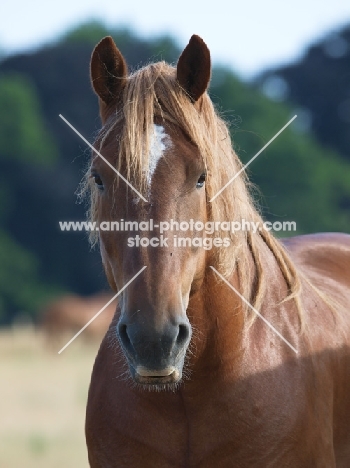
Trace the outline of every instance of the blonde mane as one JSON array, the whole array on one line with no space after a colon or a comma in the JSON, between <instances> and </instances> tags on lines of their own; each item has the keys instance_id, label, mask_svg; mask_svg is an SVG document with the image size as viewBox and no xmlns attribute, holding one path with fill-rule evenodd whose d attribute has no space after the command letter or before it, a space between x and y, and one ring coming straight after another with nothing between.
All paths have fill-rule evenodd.
<instances>
[{"instance_id":1,"label":"blonde mane","mask_svg":"<svg viewBox=\"0 0 350 468\"><path fill-rule=\"evenodd\" d=\"M117 127L122 129L115 146L119 148L118 170L122 161L127 170L126 176L143 194L147 183L144 167L148 167L148 157L155 116L179 126L197 147L207 169L206 193L208 202L208 217L212 221L238 221L245 220L262 223L262 219L253 203L249 190L250 186L244 171L211 204L209 201L243 166L233 149L229 131L227 126L217 113L212 102L206 92L194 105L177 82L175 68L162 61L145 67L132 74L127 78L121 98L122 105L118 108L115 115L103 128L96 143L101 151L106 140ZM263 242L273 255L286 283L286 297L280 298L284 301L295 298L301 326L303 323L303 314L299 300L301 286L300 279L292 262L282 245L270 232L263 230L256 233L241 230L231 234L227 232L215 234L224 237L230 236L231 243L230 247L216 248L215 266L226 278L230 278L234 270L238 274L242 295L249 300L252 305L259 310L265 297L267 274L264 270L260 251ZM91 199L90 218L97 220L96 189L94 184L90 184ZM252 323L256 315L247 309L248 323ZM255 267L252 270L252 260Z\"/></svg>"}]
</instances>

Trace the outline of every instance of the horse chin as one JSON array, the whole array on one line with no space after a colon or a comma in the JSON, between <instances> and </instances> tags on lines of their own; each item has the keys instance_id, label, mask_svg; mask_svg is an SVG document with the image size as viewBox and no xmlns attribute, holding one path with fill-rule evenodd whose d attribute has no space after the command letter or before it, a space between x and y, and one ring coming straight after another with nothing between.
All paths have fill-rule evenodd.
<instances>
[{"instance_id":1,"label":"horse chin","mask_svg":"<svg viewBox=\"0 0 350 468\"><path fill-rule=\"evenodd\" d=\"M182 367L170 366L160 370L155 370L147 368L143 366L137 366L136 368L130 365L130 369L133 380L138 384L148 388L149 390L170 389L180 382L182 377Z\"/></svg>"}]
</instances>

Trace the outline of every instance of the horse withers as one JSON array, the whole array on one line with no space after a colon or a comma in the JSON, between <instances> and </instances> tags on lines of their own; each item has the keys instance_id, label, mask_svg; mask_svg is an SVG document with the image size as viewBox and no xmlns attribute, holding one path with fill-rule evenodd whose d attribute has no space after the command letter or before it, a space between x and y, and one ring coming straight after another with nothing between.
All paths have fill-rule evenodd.
<instances>
[{"instance_id":1,"label":"horse withers","mask_svg":"<svg viewBox=\"0 0 350 468\"><path fill-rule=\"evenodd\" d=\"M91 83L98 96L103 127L94 145L98 154L93 156L87 179L91 194L91 218L97 222L120 222L118 230L99 230L98 240L107 277L112 288L117 292L133 279L118 297L118 308L98 353L91 378L86 415L86 436L90 467L238 467L302 467L349 468L350 461L350 236L343 234L324 234L295 237L282 243L266 230L217 231L209 233L201 227L245 220L263 224L251 199L244 171L215 198L216 193L243 167L232 147L227 127L217 114L207 93L211 70L209 50L201 38L193 35L174 68L162 62L150 64L129 76L124 58L109 36L96 46L91 59ZM135 230L131 232L119 227L127 220ZM152 221L153 230L142 229Z\"/></svg>"}]
</instances>

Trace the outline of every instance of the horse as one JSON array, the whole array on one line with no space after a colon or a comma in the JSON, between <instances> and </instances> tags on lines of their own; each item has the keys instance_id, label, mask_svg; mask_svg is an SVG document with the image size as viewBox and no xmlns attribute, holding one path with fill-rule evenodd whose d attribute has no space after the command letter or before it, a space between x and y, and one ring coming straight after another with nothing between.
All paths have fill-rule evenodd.
<instances>
[{"instance_id":1,"label":"horse","mask_svg":"<svg viewBox=\"0 0 350 468\"><path fill-rule=\"evenodd\" d=\"M111 37L102 38L92 53L90 70L92 86L98 97L102 128L93 145L94 150L85 182L90 202L90 218L98 223L118 221L119 229L101 230L90 240L99 245L105 272L112 290L120 293L115 315L99 349L92 372L86 411L85 432L90 466L94 468L119 467L200 467L275 468L350 467L350 235L339 233L303 235L280 242L266 229L225 231L220 223L245 220L262 223L262 219L252 197L249 183L242 164L233 149L228 127L216 110L208 94L211 71L211 59L208 47L199 36L193 35L174 66L161 62L151 63L129 74L125 60ZM120 227L125 220L136 226L132 233ZM206 225L221 227L211 235L201 227ZM152 219L153 229L144 228ZM206 247L207 238L211 240L212 248ZM235 180L215 196L236 175Z\"/></svg>"},{"instance_id":2,"label":"horse","mask_svg":"<svg viewBox=\"0 0 350 468\"><path fill-rule=\"evenodd\" d=\"M111 298L110 293L100 293L87 297L71 294L67 294L52 300L46 304L40 314L41 318L40 325L45 334L47 343L50 348L57 348L58 344L63 345L68 336L77 333ZM113 303L108 306L104 312L89 325L83 335L86 342L96 342L101 341L107 330L115 312L115 306Z\"/></svg>"}]
</instances>

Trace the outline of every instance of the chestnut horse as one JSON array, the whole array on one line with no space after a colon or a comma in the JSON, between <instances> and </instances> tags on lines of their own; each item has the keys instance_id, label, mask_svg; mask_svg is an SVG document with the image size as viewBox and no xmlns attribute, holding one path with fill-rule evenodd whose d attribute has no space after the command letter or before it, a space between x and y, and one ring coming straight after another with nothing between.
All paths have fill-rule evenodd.
<instances>
[{"instance_id":1,"label":"chestnut horse","mask_svg":"<svg viewBox=\"0 0 350 468\"><path fill-rule=\"evenodd\" d=\"M154 230L147 231L137 224L137 233L120 229L99 231L99 243L104 267L111 287L117 292L134 277L133 281L122 291L116 313L99 350L93 370L86 413L86 435L90 467L201 467L274 468L350 467L350 236L343 234L310 235L292 238L282 243L265 230L224 231L220 223L245 220L262 222L250 196L244 171L216 198L217 192L243 167L232 147L227 127L217 114L207 93L211 72L210 53L202 39L194 35L182 53L175 68L163 62L151 64L129 75L124 58L109 36L96 46L91 59L92 85L98 96L103 127L94 145L97 154L93 156L86 184L91 191L91 218L97 222L126 221L137 223L154 221ZM200 227L209 222L222 228L210 234ZM173 223L162 238L160 226ZM190 239L180 246L179 237Z\"/></svg>"},{"instance_id":2,"label":"chestnut horse","mask_svg":"<svg viewBox=\"0 0 350 468\"><path fill-rule=\"evenodd\" d=\"M45 333L47 345L51 348L54 348L56 352L59 345L64 345L67 340L67 334L71 336L78 332L111 298L110 294L101 293L88 297L84 297L72 294L59 297L49 302L41 312L41 318L40 325ZM98 318L93 321L87 328L83 336L86 342L95 341L99 343L105 334L113 317L115 310L115 304L111 303Z\"/></svg>"}]
</instances>

